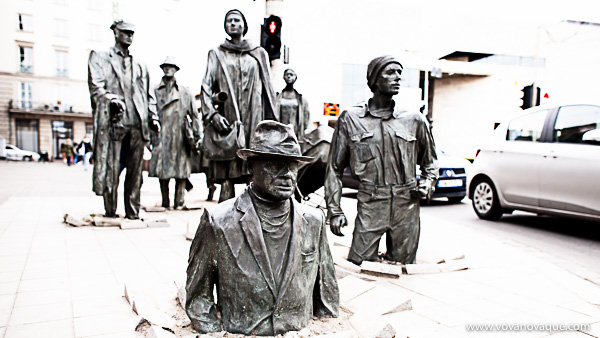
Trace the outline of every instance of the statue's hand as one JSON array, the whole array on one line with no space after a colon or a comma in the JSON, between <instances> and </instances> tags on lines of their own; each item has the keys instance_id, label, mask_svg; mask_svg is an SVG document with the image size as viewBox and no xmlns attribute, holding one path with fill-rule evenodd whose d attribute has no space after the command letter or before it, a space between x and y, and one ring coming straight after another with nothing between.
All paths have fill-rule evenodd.
<instances>
[{"instance_id":1,"label":"statue's hand","mask_svg":"<svg viewBox=\"0 0 600 338\"><path fill-rule=\"evenodd\" d=\"M117 98L110 100L111 105L113 105L116 107L118 107L119 115L120 117L125 112L126 108L125 102Z\"/></svg>"},{"instance_id":2,"label":"statue's hand","mask_svg":"<svg viewBox=\"0 0 600 338\"><path fill-rule=\"evenodd\" d=\"M345 216L346 215L340 214L342 215L336 215L331 217L330 222L330 228L332 233L337 236L344 236L344 235L341 230L341 228L347 226L347 220Z\"/></svg>"},{"instance_id":3,"label":"statue's hand","mask_svg":"<svg viewBox=\"0 0 600 338\"><path fill-rule=\"evenodd\" d=\"M228 131L232 129L231 128L230 124L226 118L221 115L217 113L212 117L211 122L211 124L216 128L218 132Z\"/></svg>"},{"instance_id":4,"label":"statue's hand","mask_svg":"<svg viewBox=\"0 0 600 338\"><path fill-rule=\"evenodd\" d=\"M156 131L154 132L160 133L161 127L161 126L158 120L151 120L151 122L150 126L151 130Z\"/></svg>"}]
</instances>

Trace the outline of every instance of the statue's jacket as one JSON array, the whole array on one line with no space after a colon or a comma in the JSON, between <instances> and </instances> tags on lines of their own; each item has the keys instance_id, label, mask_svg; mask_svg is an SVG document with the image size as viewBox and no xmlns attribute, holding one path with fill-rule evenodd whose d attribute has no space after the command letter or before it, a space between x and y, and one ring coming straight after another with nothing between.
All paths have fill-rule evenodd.
<instances>
[{"instance_id":1,"label":"statue's jacket","mask_svg":"<svg viewBox=\"0 0 600 338\"><path fill-rule=\"evenodd\" d=\"M326 236L324 216L320 210L306 206L292 200L292 233L287 257L283 257L288 264L278 291L268 259L260 222L247 189L239 197L223 202L211 210L204 212L190 250L186 289L187 294L186 311L195 329L203 333L225 331L250 335L273 335L303 328L313 316L337 316L339 309L339 294L334 267ZM216 285L217 305L213 297L213 289Z\"/></svg>"},{"instance_id":2,"label":"statue's jacket","mask_svg":"<svg viewBox=\"0 0 600 338\"><path fill-rule=\"evenodd\" d=\"M150 83L149 75L146 65L136 57L132 55L132 93L125 93L124 88L122 67L115 46L106 51L91 51L88 62L88 82L94 121L94 144L93 157L94 161L93 176L93 191L100 196L107 189L112 189L111 184L107 184L107 177L111 177L109 164L111 153L111 141L115 138L112 134L109 105L112 98L124 99L125 95L131 95L136 110L140 117L142 137L145 141L149 140L150 131L149 125L154 120L159 121L156 112L156 103Z\"/></svg>"}]
</instances>

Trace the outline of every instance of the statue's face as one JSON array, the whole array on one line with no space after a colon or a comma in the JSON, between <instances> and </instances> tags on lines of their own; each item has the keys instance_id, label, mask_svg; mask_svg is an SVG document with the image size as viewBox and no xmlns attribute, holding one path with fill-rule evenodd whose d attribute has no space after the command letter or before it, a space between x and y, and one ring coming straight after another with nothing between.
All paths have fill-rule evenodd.
<instances>
[{"instance_id":1,"label":"statue's face","mask_svg":"<svg viewBox=\"0 0 600 338\"><path fill-rule=\"evenodd\" d=\"M402 70L401 66L395 63L391 63L386 65L379 75L376 82L376 87L379 92L383 94L388 94L395 95L399 93Z\"/></svg>"},{"instance_id":2,"label":"statue's face","mask_svg":"<svg viewBox=\"0 0 600 338\"><path fill-rule=\"evenodd\" d=\"M225 26L226 28L226 32L229 36L236 35L242 36L244 31L244 22L241 15L240 15L236 13L230 13L226 18L226 22Z\"/></svg>"},{"instance_id":3,"label":"statue's face","mask_svg":"<svg viewBox=\"0 0 600 338\"><path fill-rule=\"evenodd\" d=\"M177 71L177 68L171 65L164 65L162 68L165 76L168 77L173 77Z\"/></svg>"},{"instance_id":4,"label":"statue's face","mask_svg":"<svg viewBox=\"0 0 600 338\"><path fill-rule=\"evenodd\" d=\"M129 46L132 44L134 32L133 31L123 30L116 29L115 36L118 43L125 46Z\"/></svg>"},{"instance_id":5,"label":"statue's face","mask_svg":"<svg viewBox=\"0 0 600 338\"><path fill-rule=\"evenodd\" d=\"M286 83L287 84L292 84L296 82L297 77L294 71L288 70L287 69L284 73L284 80Z\"/></svg>"},{"instance_id":6,"label":"statue's face","mask_svg":"<svg viewBox=\"0 0 600 338\"><path fill-rule=\"evenodd\" d=\"M289 161L278 159L271 160L267 159L259 159L252 161L253 180L253 186L259 194L273 201L282 201L291 198L294 194L299 166L298 162L294 161Z\"/></svg>"}]
</instances>

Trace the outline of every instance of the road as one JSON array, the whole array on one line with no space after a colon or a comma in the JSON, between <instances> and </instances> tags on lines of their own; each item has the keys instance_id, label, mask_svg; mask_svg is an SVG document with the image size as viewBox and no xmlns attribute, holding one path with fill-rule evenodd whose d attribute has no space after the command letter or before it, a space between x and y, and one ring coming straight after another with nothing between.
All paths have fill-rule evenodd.
<instances>
[{"instance_id":1,"label":"road","mask_svg":"<svg viewBox=\"0 0 600 338\"><path fill-rule=\"evenodd\" d=\"M472 208L470 200L465 198L460 204L451 204L443 199L432 201L432 205L421 207L422 214L434 216L473 230L520 243L560 258L567 263L582 266L596 273L600 273L600 224L591 222L563 218L544 216L537 216L536 214L516 211L511 215L504 215L499 221L488 221L479 219Z\"/></svg>"}]
</instances>

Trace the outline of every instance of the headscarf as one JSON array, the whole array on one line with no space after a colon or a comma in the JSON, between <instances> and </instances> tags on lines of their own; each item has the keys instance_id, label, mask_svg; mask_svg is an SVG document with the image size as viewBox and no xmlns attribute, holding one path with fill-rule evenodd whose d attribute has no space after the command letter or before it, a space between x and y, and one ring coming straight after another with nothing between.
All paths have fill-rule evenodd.
<instances>
[{"instance_id":1,"label":"headscarf","mask_svg":"<svg viewBox=\"0 0 600 338\"><path fill-rule=\"evenodd\" d=\"M241 11L236 9L232 9L227 12L225 16L224 25L225 31L227 31L226 27L227 17L231 14L238 14L241 16L244 23L244 27L243 36L245 36L248 30L248 25L246 20L245 17Z\"/></svg>"},{"instance_id":2,"label":"headscarf","mask_svg":"<svg viewBox=\"0 0 600 338\"><path fill-rule=\"evenodd\" d=\"M394 63L398 64L403 70L402 64L392 56L387 55L385 56L381 56L374 59L369 63L367 70L367 79L369 88L373 91L374 86L380 73L388 64Z\"/></svg>"}]
</instances>

